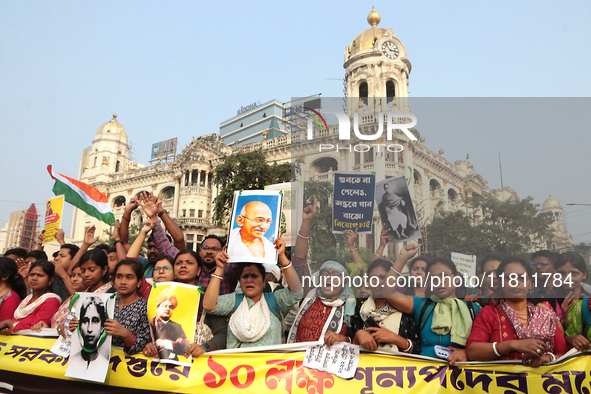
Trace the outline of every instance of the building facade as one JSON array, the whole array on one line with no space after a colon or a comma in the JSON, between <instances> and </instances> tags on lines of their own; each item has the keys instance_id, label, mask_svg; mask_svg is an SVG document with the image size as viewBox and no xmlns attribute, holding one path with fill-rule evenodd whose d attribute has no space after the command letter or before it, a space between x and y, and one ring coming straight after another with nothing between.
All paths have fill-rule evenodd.
<instances>
[{"instance_id":1,"label":"building facade","mask_svg":"<svg viewBox=\"0 0 591 394\"><path fill-rule=\"evenodd\" d=\"M8 250L14 248L23 248L27 250L32 250L36 244L38 232L38 215L36 206L33 203L29 208L18 211L12 212L9 217L9 220L5 226L0 232L0 253L4 254Z\"/></svg>"},{"instance_id":2,"label":"building facade","mask_svg":"<svg viewBox=\"0 0 591 394\"><path fill-rule=\"evenodd\" d=\"M79 179L95 186L107 193L116 217L120 218L126 203L143 191L152 192L164 201L164 206L185 233L187 245L191 248L209 233L225 235L227 230L212 224L212 201L218 194L212 182L215 168L228 154L261 150L269 162L287 162L297 160L302 171L300 180L333 181L335 171L375 172L376 182L403 174L410 180L409 186L421 227L443 210L452 211L464 208L461 198L492 193L500 199L519 198L509 187L492 192L487 183L468 160L448 161L444 156L444 151L434 152L426 147L425 140L415 128L409 129L415 139L397 129L390 140L380 137L365 149L346 148L319 152L319 144L341 145L338 126L314 127L310 136L304 119L293 114L290 105L273 100L264 104L251 106L220 125L220 135L212 134L195 138L174 161L146 167L130 162L126 130L117 121L116 117L98 128L92 147L85 149L80 166ZM374 9L367 18L370 28L357 35L346 48L344 56L344 83L346 96L341 103L352 125L357 115L360 132L367 136L376 135L386 121L378 115L390 112L412 114L408 99L409 80L412 67L405 47L390 28L379 28L380 15ZM75 209L72 236L75 242L82 242L84 227L96 223L100 235L107 226ZM372 248L379 242L379 230L360 237L360 245ZM139 209L132 218L132 224L140 225L143 220ZM374 229L382 228L377 210L374 215ZM402 147L394 151L384 148L390 143ZM349 146L362 141L357 139ZM400 124L409 121L400 119Z\"/></svg>"}]
</instances>

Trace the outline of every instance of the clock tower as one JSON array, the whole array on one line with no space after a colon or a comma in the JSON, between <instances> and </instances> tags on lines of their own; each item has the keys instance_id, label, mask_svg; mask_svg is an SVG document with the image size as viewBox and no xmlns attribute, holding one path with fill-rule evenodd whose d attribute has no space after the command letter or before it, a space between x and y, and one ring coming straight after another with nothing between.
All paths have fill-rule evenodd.
<instances>
[{"instance_id":1,"label":"clock tower","mask_svg":"<svg viewBox=\"0 0 591 394\"><path fill-rule=\"evenodd\" d=\"M361 109L369 103L369 98L383 98L385 102L376 102L375 105L383 108L384 112L388 112L387 107L408 112L407 100L399 100L408 96L409 75L411 71L411 64L407 58L407 53L402 43L394 34L392 28L384 29L378 27L381 17L373 8L368 16L367 20L371 27L355 37L345 51L344 61L346 89L350 111ZM362 104L359 99L363 100Z\"/></svg>"}]
</instances>

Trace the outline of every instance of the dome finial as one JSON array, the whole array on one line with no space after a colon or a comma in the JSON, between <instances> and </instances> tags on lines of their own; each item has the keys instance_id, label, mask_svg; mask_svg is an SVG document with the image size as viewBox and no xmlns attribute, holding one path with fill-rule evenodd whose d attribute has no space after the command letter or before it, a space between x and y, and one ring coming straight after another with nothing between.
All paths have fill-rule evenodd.
<instances>
[{"instance_id":1,"label":"dome finial","mask_svg":"<svg viewBox=\"0 0 591 394\"><path fill-rule=\"evenodd\" d=\"M115 113L113 113L113 119L115 119L116 121L117 115L116 113Z\"/></svg>"},{"instance_id":2,"label":"dome finial","mask_svg":"<svg viewBox=\"0 0 591 394\"><path fill-rule=\"evenodd\" d=\"M376 11L375 12L375 7L372 7L372 11L370 13L367 18L368 23L373 27L375 27L380 23L381 19L381 18L380 14Z\"/></svg>"}]
</instances>

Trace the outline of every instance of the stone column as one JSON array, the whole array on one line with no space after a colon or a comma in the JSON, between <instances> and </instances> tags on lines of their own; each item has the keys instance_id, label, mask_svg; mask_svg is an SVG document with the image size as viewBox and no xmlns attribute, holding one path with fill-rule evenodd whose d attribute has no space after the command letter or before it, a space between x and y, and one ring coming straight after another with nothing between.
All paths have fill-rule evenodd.
<instances>
[{"instance_id":1,"label":"stone column","mask_svg":"<svg viewBox=\"0 0 591 394\"><path fill-rule=\"evenodd\" d=\"M189 185L190 187L193 183L193 170L190 170L189 173Z\"/></svg>"},{"instance_id":2,"label":"stone column","mask_svg":"<svg viewBox=\"0 0 591 394\"><path fill-rule=\"evenodd\" d=\"M209 172L205 172L205 188L208 188L209 174Z\"/></svg>"},{"instance_id":3,"label":"stone column","mask_svg":"<svg viewBox=\"0 0 591 394\"><path fill-rule=\"evenodd\" d=\"M201 184L200 179L201 181L201 170L198 170L197 177L197 185L199 188Z\"/></svg>"},{"instance_id":4,"label":"stone column","mask_svg":"<svg viewBox=\"0 0 591 394\"><path fill-rule=\"evenodd\" d=\"M174 218L178 217L178 210L180 195L180 185L181 177L175 177L175 187L174 196L173 207L173 211L171 215Z\"/></svg>"}]
</instances>

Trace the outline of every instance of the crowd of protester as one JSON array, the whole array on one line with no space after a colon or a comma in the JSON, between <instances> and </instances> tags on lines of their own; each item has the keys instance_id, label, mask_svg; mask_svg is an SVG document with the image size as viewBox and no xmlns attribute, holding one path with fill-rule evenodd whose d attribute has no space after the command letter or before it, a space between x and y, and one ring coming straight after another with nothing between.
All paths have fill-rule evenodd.
<instances>
[{"instance_id":1,"label":"crowd of protester","mask_svg":"<svg viewBox=\"0 0 591 394\"><path fill-rule=\"evenodd\" d=\"M112 232L114 247L100 245L90 249L97 241L94 227L87 228L81 247L66 243L62 231L55 236L61 247L50 261L41 246L36 250L10 249L0 259L0 333L6 335L27 329L54 328L60 336L78 327L86 310L102 307L89 301L81 310L80 320L75 318L65 325L75 292L116 293L114 317L104 322L105 331L113 337L113 345L122 347L126 353L157 357L163 349L170 349L170 353L196 357L204 353L222 349L321 341L330 346L337 342L352 342L368 351L399 352L444 358L451 364L464 361L521 360L524 365L535 367L552 361L572 348L582 351L591 350L591 301L586 283L587 267L583 258L573 251L559 254L547 251L534 252L530 261L494 252L477 262L477 275L483 279L477 292L467 295L464 287L443 280L438 286L427 286L426 277L455 277L461 275L454 263L446 257L417 256L417 245L405 245L393 262L382 256L388 242L387 229L383 229L379 246L365 273L372 280L353 290L348 282L315 281L302 278L328 279L350 275L339 261L323 261L318 272L311 273L309 262L315 258L307 246L316 212L316 201L303 209L303 220L289 260L283 239L277 238L274 245L278 252L278 266L246 262L230 263L224 240L214 235L205 236L197 252L186 249L182 231L162 208L161 200L143 193L139 199L132 199ZM147 302L154 282L172 282L201 286L204 291L198 310L194 337L178 339L171 316L180 301L172 293L161 294L155 302L161 317L149 321L147 313ZM133 243L129 244L129 224L132 212L141 207L148 218ZM390 286L390 278L399 278L406 265L410 275L423 278L420 285L400 288ZM365 264L356 247L357 231L346 230L351 260ZM554 278L571 278L563 281L532 279L545 273ZM511 284L498 280L513 276L519 278ZM139 255L147 237L147 257ZM448 353L441 356L439 347L447 348Z\"/></svg>"}]
</instances>

